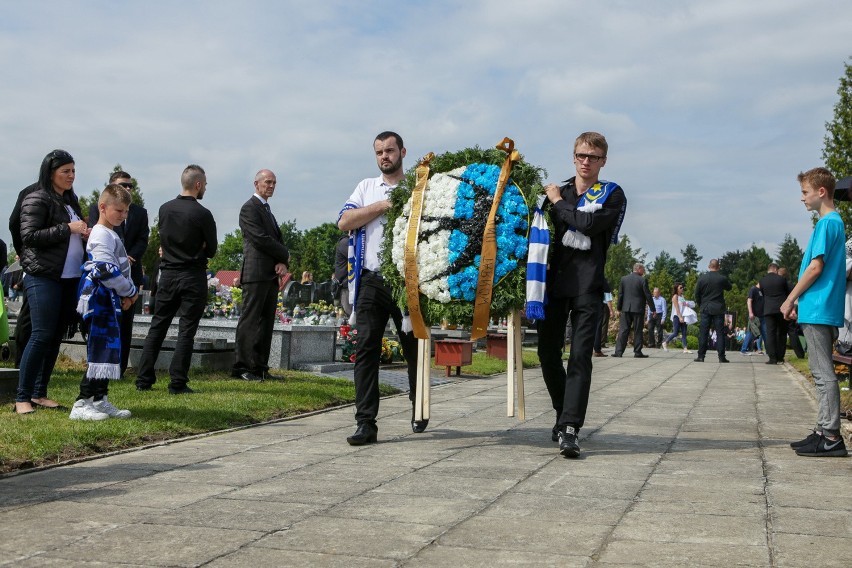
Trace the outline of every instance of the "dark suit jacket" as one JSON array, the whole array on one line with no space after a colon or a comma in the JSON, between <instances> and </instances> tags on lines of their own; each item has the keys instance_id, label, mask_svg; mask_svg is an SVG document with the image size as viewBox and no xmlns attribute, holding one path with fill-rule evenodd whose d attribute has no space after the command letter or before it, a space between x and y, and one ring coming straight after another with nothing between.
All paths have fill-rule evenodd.
<instances>
[{"instance_id":1,"label":"dark suit jacket","mask_svg":"<svg viewBox=\"0 0 852 568\"><path fill-rule=\"evenodd\" d=\"M768 273L760 279L759 284L764 296L763 314L754 314L757 316L779 314L781 313L780 307L789 294L792 288L786 278L781 276L776 273Z\"/></svg>"},{"instance_id":2,"label":"dark suit jacket","mask_svg":"<svg viewBox=\"0 0 852 568\"><path fill-rule=\"evenodd\" d=\"M116 232L123 241L127 254L135 260L131 267L131 278L137 287L141 285L143 280L142 258L146 251L148 246L150 231L147 209L131 202L126 222L121 226L115 228ZM89 226L94 227L99 221L99 210L97 202L90 204L89 215Z\"/></svg>"},{"instance_id":3,"label":"dark suit jacket","mask_svg":"<svg viewBox=\"0 0 852 568\"><path fill-rule=\"evenodd\" d=\"M709 271L699 277L696 285L695 294L695 301L700 307L701 312L710 315L724 315L726 308L726 304L724 298L724 291L732 289L732 285L726 276L717 271Z\"/></svg>"},{"instance_id":4,"label":"dark suit jacket","mask_svg":"<svg viewBox=\"0 0 852 568\"><path fill-rule=\"evenodd\" d=\"M257 197L253 196L240 208L239 222L244 244L241 283L268 281L276 278L275 267L277 263L289 264L289 251L283 243L280 228L271 214L267 212L263 205Z\"/></svg>"},{"instance_id":5,"label":"dark suit jacket","mask_svg":"<svg viewBox=\"0 0 852 568\"><path fill-rule=\"evenodd\" d=\"M636 272L633 272L622 278L619 287L619 293L617 301L617 307L619 311L644 314L646 303L650 308L651 313L655 313L655 309L651 292L645 278Z\"/></svg>"}]
</instances>

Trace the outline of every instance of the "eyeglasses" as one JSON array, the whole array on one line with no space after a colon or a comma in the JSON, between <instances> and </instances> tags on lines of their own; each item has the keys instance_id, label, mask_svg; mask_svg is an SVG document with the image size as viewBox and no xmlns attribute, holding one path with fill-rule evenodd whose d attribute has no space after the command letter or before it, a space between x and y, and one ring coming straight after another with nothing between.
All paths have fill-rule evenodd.
<instances>
[{"instance_id":1,"label":"eyeglasses","mask_svg":"<svg viewBox=\"0 0 852 568\"><path fill-rule=\"evenodd\" d=\"M126 189L131 190L133 189L133 184L129 182L122 182L117 185L119 185Z\"/></svg>"},{"instance_id":2,"label":"eyeglasses","mask_svg":"<svg viewBox=\"0 0 852 568\"><path fill-rule=\"evenodd\" d=\"M588 159L590 163L594 164L606 159L606 156L601 156L589 154L579 153L575 153L574 156L576 160L582 163L584 160Z\"/></svg>"}]
</instances>

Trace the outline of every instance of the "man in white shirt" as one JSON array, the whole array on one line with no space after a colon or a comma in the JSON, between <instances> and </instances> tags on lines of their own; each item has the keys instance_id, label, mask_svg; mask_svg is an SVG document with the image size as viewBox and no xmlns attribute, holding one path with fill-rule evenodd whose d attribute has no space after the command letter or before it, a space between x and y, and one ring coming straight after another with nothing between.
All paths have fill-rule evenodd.
<instances>
[{"instance_id":1,"label":"man in white shirt","mask_svg":"<svg viewBox=\"0 0 852 568\"><path fill-rule=\"evenodd\" d=\"M416 434L425 431L429 420L414 421L413 407L416 385L416 340L412 332L402 332L402 314L380 272L380 254L387 211L391 205L387 195L405 178L402 163L406 153L401 136L387 130L377 135L374 141L374 149L377 163L382 175L361 181L344 206L338 221L338 228L349 232L354 244L355 266L349 266L355 277L350 296L354 313L358 339L354 372L357 430L347 441L350 445L362 445L377 442L376 418L379 406L379 368L383 335L389 319L394 318L403 352L407 361L410 388L409 397L412 402L412 429Z\"/></svg>"},{"instance_id":2,"label":"man in white shirt","mask_svg":"<svg viewBox=\"0 0 852 568\"><path fill-rule=\"evenodd\" d=\"M646 308L646 317L648 322L649 344L649 348L658 348L662 347L663 339L663 322L665 322L667 306L665 298L661 296L659 288L655 287L652 292L652 296L655 312L651 314L650 308Z\"/></svg>"}]
</instances>

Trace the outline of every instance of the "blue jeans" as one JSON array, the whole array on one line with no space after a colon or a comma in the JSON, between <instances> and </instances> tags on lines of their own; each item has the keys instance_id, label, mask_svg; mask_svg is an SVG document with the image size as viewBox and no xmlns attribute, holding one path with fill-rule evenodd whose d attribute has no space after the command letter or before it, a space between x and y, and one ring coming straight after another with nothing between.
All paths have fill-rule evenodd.
<instances>
[{"instance_id":1,"label":"blue jeans","mask_svg":"<svg viewBox=\"0 0 852 568\"><path fill-rule=\"evenodd\" d=\"M19 381L16 402L28 402L33 398L47 398L47 387L59 352L61 341L69 326L76 318L77 291L80 278L70 278L55 280L46 277L29 275L24 280L25 287L32 325L32 331L21 358Z\"/></svg>"},{"instance_id":2,"label":"blue jeans","mask_svg":"<svg viewBox=\"0 0 852 568\"><path fill-rule=\"evenodd\" d=\"M678 316L674 316L672 320L673 322L673 330L671 334L665 339L664 344L667 344L678 336L679 330L682 334L682 345L684 350L688 349L687 348L687 325L681 322Z\"/></svg>"}]
</instances>

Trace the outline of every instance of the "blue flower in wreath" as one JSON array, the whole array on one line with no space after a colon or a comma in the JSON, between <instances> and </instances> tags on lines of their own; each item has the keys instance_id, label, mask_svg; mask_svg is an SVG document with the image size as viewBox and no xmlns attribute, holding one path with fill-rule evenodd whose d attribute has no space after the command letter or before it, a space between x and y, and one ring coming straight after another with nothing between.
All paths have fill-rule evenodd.
<instances>
[{"instance_id":1,"label":"blue flower in wreath","mask_svg":"<svg viewBox=\"0 0 852 568\"><path fill-rule=\"evenodd\" d=\"M447 270L441 276L446 276L451 299L470 301L475 299L483 234L499 178L501 168L497 165L474 163L461 170L455 170L447 174L458 182L453 217L439 220L439 227L450 230ZM526 257L528 245L527 232L529 225L529 209L518 187L510 179L505 188L496 214L495 227L497 250L494 278L495 284L518 266L518 260Z\"/></svg>"}]
</instances>

